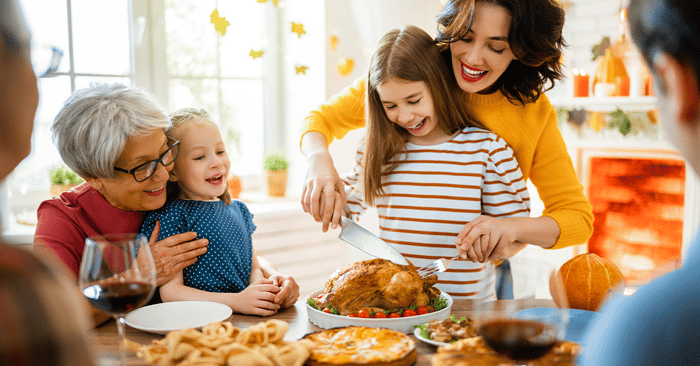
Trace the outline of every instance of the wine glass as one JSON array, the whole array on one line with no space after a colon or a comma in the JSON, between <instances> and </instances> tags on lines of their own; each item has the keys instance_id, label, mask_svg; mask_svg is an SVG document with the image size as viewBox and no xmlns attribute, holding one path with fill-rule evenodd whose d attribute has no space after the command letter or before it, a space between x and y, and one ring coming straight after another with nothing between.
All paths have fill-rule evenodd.
<instances>
[{"instance_id":1,"label":"wine glass","mask_svg":"<svg viewBox=\"0 0 700 366\"><path fill-rule=\"evenodd\" d=\"M488 347L511 360L520 364L542 357L554 347L556 343L564 339L569 318L568 305L561 280L556 272L548 272L536 267L531 267L532 273L519 279L517 286L521 288L529 289L533 291L516 300L496 300L494 285L494 265L487 262L478 283L478 293L474 312L475 326L478 332ZM534 290L541 284L547 285L547 276L549 281L553 299L536 299Z\"/></svg>"},{"instance_id":2,"label":"wine glass","mask_svg":"<svg viewBox=\"0 0 700 366\"><path fill-rule=\"evenodd\" d=\"M153 295L156 286L156 271L154 261L146 237L140 234L112 234L87 238L80 267L79 284L83 294L95 308L108 313L115 317L120 339L120 357L123 366L125 358L125 352L124 315L129 312L145 304Z\"/></svg>"}]
</instances>

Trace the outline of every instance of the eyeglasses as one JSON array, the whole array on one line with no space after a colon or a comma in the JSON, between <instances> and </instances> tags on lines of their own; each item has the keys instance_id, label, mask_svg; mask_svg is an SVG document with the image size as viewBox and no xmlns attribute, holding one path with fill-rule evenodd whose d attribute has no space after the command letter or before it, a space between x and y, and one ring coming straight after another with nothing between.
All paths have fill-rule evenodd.
<instances>
[{"instance_id":1,"label":"eyeglasses","mask_svg":"<svg viewBox=\"0 0 700 366\"><path fill-rule=\"evenodd\" d=\"M50 46L34 46L32 49L32 65L37 77L50 77L57 71L60 65L60 62L63 56L63 51L56 47Z\"/></svg>"},{"instance_id":2,"label":"eyeglasses","mask_svg":"<svg viewBox=\"0 0 700 366\"><path fill-rule=\"evenodd\" d=\"M146 162L130 170L119 168L115 166L114 170L130 174L134 177L137 182L142 182L152 177L156 172L158 163L162 164L164 167L173 163L177 157L179 152L179 147L180 141L168 137L168 139L173 141L173 144L157 159Z\"/></svg>"}]
</instances>

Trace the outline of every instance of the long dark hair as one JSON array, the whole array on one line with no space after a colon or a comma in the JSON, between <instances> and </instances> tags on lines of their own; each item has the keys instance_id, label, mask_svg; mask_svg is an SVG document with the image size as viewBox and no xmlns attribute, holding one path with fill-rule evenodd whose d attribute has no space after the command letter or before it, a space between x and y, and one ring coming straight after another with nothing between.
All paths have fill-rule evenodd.
<instances>
[{"instance_id":1,"label":"long dark hair","mask_svg":"<svg viewBox=\"0 0 700 366\"><path fill-rule=\"evenodd\" d=\"M172 123L172 127L167 131L167 135L178 140L178 130L185 123L189 121L200 120L209 123L215 124L206 110L198 108L181 108L170 114L169 117ZM166 187L166 196L168 201L178 198L181 191L178 182L168 181ZM221 199L226 206L232 202L232 198L228 188L223 194L217 198Z\"/></svg>"},{"instance_id":2,"label":"long dark hair","mask_svg":"<svg viewBox=\"0 0 700 366\"><path fill-rule=\"evenodd\" d=\"M392 78L413 82L425 82L433 100L435 113L439 126L449 135L469 126L484 127L466 112L464 93L457 84L450 69L442 60L439 48L429 34L416 26L407 26L401 29L394 29L381 38L371 59L367 79L367 118L366 149L363 158L363 187L365 200L369 205L373 205L375 198L383 194L381 183L381 176L390 172L401 162L395 157L405 151L405 144L409 134L405 129L390 121L386 114L376 87Z\"/></svg>"},{"instance_id":3,"label":"long dark hair","mask_svg":"<svg viewBox=\"0 0 700 366\"><path fill-rule=\"evenodd\" d=\"M437 17L438 33L436 40L442 44L445 60L451 65L451 57L448 44L464 39L472 25L476 2L481 2L500 6L507 10L512 17L508 35L509 45L516 58L492 87L499 90L511 101L516 100L523 104L536 101L541 93L552 88L556 81L564 78L561 65L562 49L566 44L562 32L566 13L556 0L450 0Z\"/></svg>"},{"instance_id":4,"label":"long dark hair","mask_svg":"<svg viewBox=\"0 0 700 366\"><path fill-rule=\"evenodd\" d=\"M667 0L648 1L644 0L631 0L628 10L628 16L632 37L649 65L653 65L653 58L657 52L663 52L693 68L696 78L696 82L700 87L700 19L695 12L697 5L697 1Z\"/></svg>"}]
</instances>

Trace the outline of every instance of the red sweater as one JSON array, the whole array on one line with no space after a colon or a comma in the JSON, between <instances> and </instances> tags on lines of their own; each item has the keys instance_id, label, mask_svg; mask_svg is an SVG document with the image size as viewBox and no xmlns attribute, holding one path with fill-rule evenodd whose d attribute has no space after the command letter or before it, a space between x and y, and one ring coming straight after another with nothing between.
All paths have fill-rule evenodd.
<instances>
[{"instance_id":1,"label":"red sweater","mask_svg":"<svg viewBox=\"0 0 700 366\"><path fill-rule=\"evenodd\" d=\"M113 206L96 190L87 184L83 183L71 190L51 199L42 202L37 211L38 221L34 239L35 249L48 251L53 253L78 277L86 238L97 235L103 235L115 233L138 233L144 217L143 212L124 211Z\"/></svg>"}]
</instances>

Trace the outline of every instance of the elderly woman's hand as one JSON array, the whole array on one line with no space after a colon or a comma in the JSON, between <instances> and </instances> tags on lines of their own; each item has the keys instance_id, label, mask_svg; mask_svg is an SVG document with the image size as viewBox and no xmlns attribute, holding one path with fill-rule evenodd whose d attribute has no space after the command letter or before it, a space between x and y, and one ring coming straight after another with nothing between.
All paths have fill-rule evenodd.
<instances>
[{"instance_id":1,"label":"elderly woman's hand","mask_svg":"<svg viewBox=\"0 0 700 366\"><path fill-rule=\"evenodd\" d=\"M174 275L195 262L199 256L207 252L208 239L203 239L195 240L198 234L194 232L188 232L174 235L159 241L157 241L160 229L160 222L157 221L151 236L149 243L154 260L157 272L156 285L160 286L170 281Z\"/></svg>"}]
</instances>

